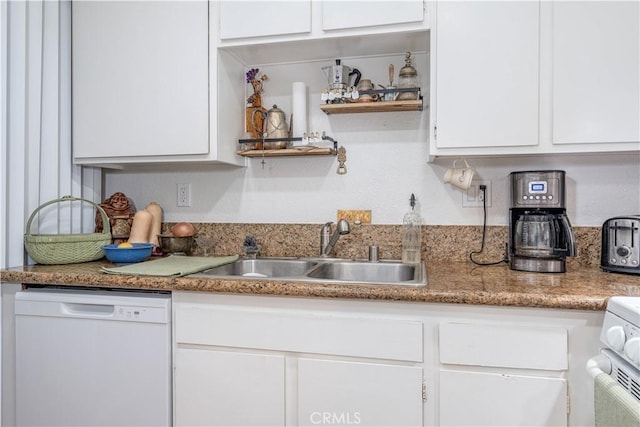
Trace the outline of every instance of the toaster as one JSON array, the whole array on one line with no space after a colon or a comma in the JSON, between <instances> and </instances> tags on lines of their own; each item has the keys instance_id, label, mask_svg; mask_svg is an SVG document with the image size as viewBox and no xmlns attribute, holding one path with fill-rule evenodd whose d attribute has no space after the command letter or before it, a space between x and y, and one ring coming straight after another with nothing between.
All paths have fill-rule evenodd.
<instances>
[{"instance_id":1,"label":"toaster","mask_svg":"<svg viewBox=\"0 0 640 427\"><path fill-rule=\"evenodd\" d=\"M604 222L602 229L601 267L604 271L635 274L640 274L640 215L629 215L610 218Z\"/></svg>"}]
</instances>

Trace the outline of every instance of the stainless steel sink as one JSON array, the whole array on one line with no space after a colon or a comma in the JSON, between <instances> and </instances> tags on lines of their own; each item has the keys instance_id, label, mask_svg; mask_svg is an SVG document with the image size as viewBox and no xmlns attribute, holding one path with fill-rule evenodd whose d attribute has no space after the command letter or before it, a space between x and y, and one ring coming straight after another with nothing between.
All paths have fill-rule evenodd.
<instances>
[{"instance_id":1,"label":"stainless steel sink","mask_svg":"<svg viewBox=\"0 0 640 427\"><path fill-rule=\"evenodd\" d=\"M372 262L331 258L259 258L257 259L240 259L232 263L213 268L197 274L199 276L226 278L246 278L278 280L286 279L303 282L342 284L367 284L413 286L423 286L427 284L425 261L416 265L405 264L398 261L388 261Z\"/></svg>"},{"instance_id":2,"label":"stainless steel sink","mask_svg":"<svg viewBox=\"0 0 640 427\"><path fill-rule=\"evenodd\" d=\"M262 278L283 278L294 277L303 275L317 264L309 260L293 259L271 258L259 258L257 259L241 259L229 264L227 264L204 271L202 274L213 276L238 276Z\"/></svg>"},{"instance_id":3,"label":"stainless steel sink","mask_svg":"<svg viewBox=\"0 0 640 427\"><path fill-rule=\"evenodd\" d=\"M307 276L311 278L344 282L392 284L422 284L421 281L422 276L421 265L412 265L399 262L382 261L380 262L367 262L353 261L347 262L339 261L322 263L308 273Z\"/></svg>"}]
</instances>

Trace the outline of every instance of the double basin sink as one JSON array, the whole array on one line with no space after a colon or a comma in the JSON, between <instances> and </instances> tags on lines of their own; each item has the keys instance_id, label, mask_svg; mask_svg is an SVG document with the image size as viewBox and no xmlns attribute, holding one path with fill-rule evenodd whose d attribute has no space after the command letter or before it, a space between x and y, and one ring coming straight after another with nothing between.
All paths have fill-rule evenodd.
<instances>
[{"instance_id":1,"label":"double basin sink","mask_svg":"<svg viewBox=\"0 0 640 427\"><path fill-rule=\"evenodd\" d=\"M288 280L306 282L342 284L361 284L423 286L427 284L426 275L426 266L424 261L418 264L405 264L399 261L375 261L375 262L334 258L259 258L255 259L243 259L198 273L198 275L219 278Z\"/></svg>"}]
</instances>

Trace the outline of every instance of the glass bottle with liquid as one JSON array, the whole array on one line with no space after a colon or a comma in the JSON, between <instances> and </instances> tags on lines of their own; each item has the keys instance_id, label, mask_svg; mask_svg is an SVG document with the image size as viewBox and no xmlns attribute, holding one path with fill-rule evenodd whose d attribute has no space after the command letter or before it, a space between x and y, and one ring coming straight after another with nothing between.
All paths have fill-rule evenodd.
<instances>
[{"instance_id":1,"label":"glass bottle with liquid","mask_svg":"<svg viewBox=\"0 0 640 427\"><path fill-rule=\"evenodd\" d=\"M409 264L417 264L421 262L421 229L422 221L419 213L415 211L416 200L414 194L412 194L410 200L411 210L405 214L403 221L402 257L402 262Z\"/></svg>"}]
</instances>

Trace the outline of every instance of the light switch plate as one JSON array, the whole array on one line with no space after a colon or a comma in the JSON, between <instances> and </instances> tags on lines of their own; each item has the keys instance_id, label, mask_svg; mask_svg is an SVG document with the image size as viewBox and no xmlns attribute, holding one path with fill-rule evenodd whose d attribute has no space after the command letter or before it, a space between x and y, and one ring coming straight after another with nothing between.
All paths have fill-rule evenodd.
<instances>
[{"instance_id":1,"label":"light switch plate","mask_svg":"<svg viewBox=\"0 0 640 427\"><path fill-rule=\"evenodd\" d=\"M337 217L336 221L343 219L347 220L351 225L358 224L371 224L371 220L372 214L371 210L337 210Z\"/></svg>"}]
</instances>

